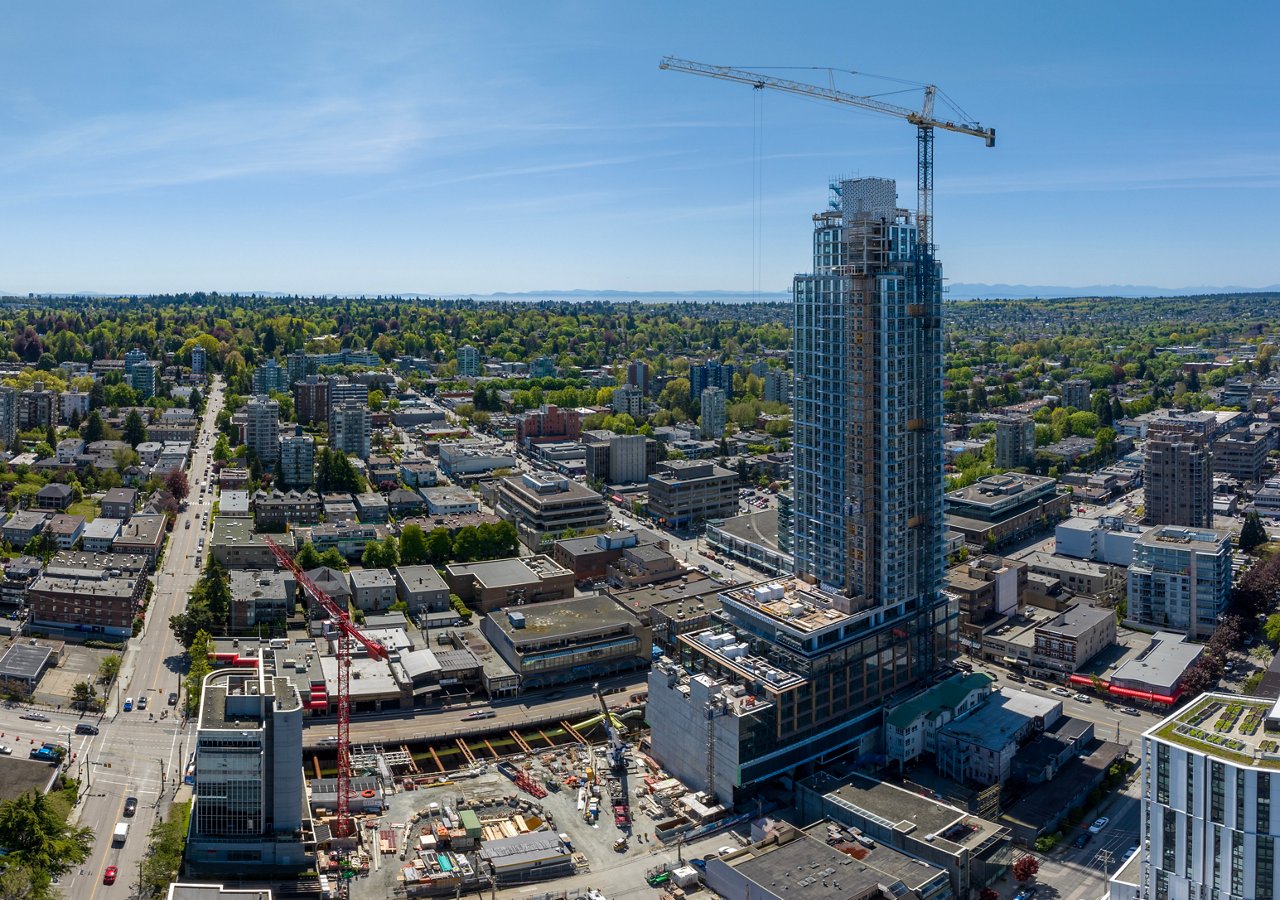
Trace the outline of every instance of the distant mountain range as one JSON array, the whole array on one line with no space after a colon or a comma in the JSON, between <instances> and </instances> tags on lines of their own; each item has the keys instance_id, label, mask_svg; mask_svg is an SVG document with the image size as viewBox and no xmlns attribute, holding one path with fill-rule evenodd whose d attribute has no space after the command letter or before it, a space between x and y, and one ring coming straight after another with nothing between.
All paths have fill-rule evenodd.
<instances>
[{"instance_id":1,"label":"distant mountain range","mask_svg":"<svg viewBox=\"0 0 1280 900\"><path fill-rule=\"evenodd\" d=\"M543 302L547 301L671 303L686 302L715 303L786 302L791 299L791 291L638 291L571 289L481 294L440 294L409 292L394 294L322 294L321 297L396 297L407 300L420 300L436 298L502 302ZM1105 284L1080 286L967 283L948 283L945 296L947 300L1094 297L1162 297L1252 293L1280 293L1280 283L1262 287L1226 286L1203 286L1172 288L1144 285ZM121 294L84 291L39 293L36 297L49 298L81 297L92 298L115 297ZM234 295L273 298L292 296L284 291L221 292L226 296ZM28 295L0 291L0 297L24 297Z\"/></svg>"},{"instance_id":2,"label":"distant mountain range","mask_svg":"<svg viewBox=\"0 0 1280 900\"><path fill-rule=\"evenodd\" d=\"M1221 286L1204 286L1173 288L1144 285L1092 285L1077 287L1053 285L997 284L973 283L950 283L947 287L947 299L955 300L968 299L1007 299L1085 297L1161 297L1188 296L1233 293L1267 293L1280 292L1280 285L1275 284L1263 287Z\"/></svg>"}]
</instances>

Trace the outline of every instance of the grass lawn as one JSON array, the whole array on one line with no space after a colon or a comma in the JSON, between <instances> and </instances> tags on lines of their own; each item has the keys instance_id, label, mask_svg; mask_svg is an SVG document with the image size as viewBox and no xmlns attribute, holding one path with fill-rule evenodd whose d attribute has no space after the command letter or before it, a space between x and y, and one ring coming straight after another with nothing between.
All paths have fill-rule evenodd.
<instances>
[{"instance_id":1,"label":"grass lawn","mask_svg":"<svg viewBox=\"0 0 1280 900\"><path fill-rule=\"evenodd\" d=\"M71 504L66 512L71 515L81 515L85 517L86 522L93 521L98 514L99 509L95 501L91 499L87 499Z\"/></svg>"}]
</instances>

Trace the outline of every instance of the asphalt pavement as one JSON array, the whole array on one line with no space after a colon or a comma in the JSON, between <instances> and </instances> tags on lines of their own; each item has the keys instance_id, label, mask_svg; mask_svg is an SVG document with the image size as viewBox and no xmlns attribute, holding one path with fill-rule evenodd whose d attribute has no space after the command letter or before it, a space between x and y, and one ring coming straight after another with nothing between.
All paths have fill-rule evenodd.
<instances>
[{"instance_id":1,"label":"asphalt pavement","mask_svg":"<svg viewBox=\"0 0 1280 900\"><path fill-rule=\"evenodd\" d=\"M187 510L180 513L170 534L159 569L153 576L155 586L143 633L128 642L119 679L107 698L107 709L101 718L86 717L100 727L99 736L74 735L74 724L82 719L79 713L54 712L48 725L20 720L21 709L0 709L0 729L14 734L58 732L72 739L71 773L82 779L82 797L73 813L78 825L91 827L98 837L84 866L61 881L64 896L85 900L131 896L148 843L147 834L153 822L164 815L183 773L194 736L194 726L184 723L167 701L169 693L180 690L185 651L169 630L169 617L183 610L199 575L198 546L212 522L213 491L201 495L200 486L209 475L216 417L223 404L222 382L218 379L209 394L202 424L188 470L191 491ZM112 847L112 834L118 822L129 822L129 833L123 847ZM148 699L147 710L123 711L123 698ZM132 819L123 816L126 797L138 797L138 811ZM103 871L113 864L120 870L115 885L103 885Z\"/></svg>"}]
</instances>

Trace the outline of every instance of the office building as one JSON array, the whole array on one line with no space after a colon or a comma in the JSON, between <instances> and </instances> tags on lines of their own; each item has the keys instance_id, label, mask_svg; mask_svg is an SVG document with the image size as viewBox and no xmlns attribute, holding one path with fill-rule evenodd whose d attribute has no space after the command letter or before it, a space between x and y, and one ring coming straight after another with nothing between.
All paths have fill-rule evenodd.
<instances>
[{"instance_id":1,"label":"office building","mask_svg":"<svg viewBox=\"0 0 1280 900\"><path fill-rule=\"evenodd\" d=\"M191 366L193 374L200 375L205 374L207 362L206 352L203 346L197 344L192 347L191 354Z\"/></svg>"},{"instance_id":2,"label":"office building","mask_svg":"<svg viewBox=\"0 0 1280 900\"><path fill-rule=\"evenodd\" d=\"M627 367L626 384L630 386L638 388L643 396L648 396L650 391L650 382L649 367L647 362L640 360L630 361Z\"/></svg>"},{"instance_id":3,"label":"office building","mask_svg":"<svg viewBox=\"0 0 1280 900\"><path fill-rule=\"evenodd\" d=\"M249 872L277 869L298 872L309 865L314 838L306 801L302 763L303 699L285 667L295 662L266 645L259 647L259 666L219 669L205 678L195 741L195 780L187 852L191 866L205 870L222 869Z\"/></svg>"},{"instance_id":4,"label":"office building","mask_svg":"<svg viewBox=\"0 0 1280 900\"><path fill-rule=\"evenodd\" d=\"M708 387L701 392L700 399L701 414L700 421L701 434L704 439L720 441L724 436L727 412L726 405L726 392L717 387Z\"/></svg>"},{"instance_id":5,"label":"office building","mask_svg":"<svg viewBox=\"0 0 1280 900\"><path fill-rule=\"evenodd\" d=\"M499 479L494 509L495 513L515 525L523 543L535 551L549 546L555 539L586 530L601 528L609 523L608 511L600 494L564 476L529 473Z\"/></svg>"},{"instance_id":6,"label":"office building","mask_svg":"<svg viewBox=\"0 0 1280 900\"><path fill-rule=\"evenodd\" d=\"M734 365L724 364L717 360L708 360L705 364L693 365L689 369L690 395L692 400L698 401L704 389L711 387L720 388L725 394L727 398L732 398L735 369Z\"/></svg>"},{"instance_id":7,"label":"office building","mask_svg":"<svg viewBox=\"0 0 1280 900\"><path fill-rule=\"evenodd\" d=\"M613 411L618 414L629 414L633 420L639 421L643 415L643 409L644 393L637 387L623 384L614 390L611 401Z\"/></svg>"},{"instance_id":8,"label":"office building","mask_svg":"<svg viewBox=\"0 0 1280 900\"><path fill-rule=\"evenodd\" d=\"M767 402L790 403L792 390L791 377L790 373L782 369L774 368L768 368L763 377L763 400Z\"/></svg>"},{"instance_id":9,"label":"office building","mask_svg":"<svg viewBox=\"0 0 1280 900\"><path fill-rule=\"evenodd\" d=\"M1268 455L1268 438L1266 434L1246 428L1232 430L1212 443L1212 471L1231 476L1246 484L1257 484L1261 482Z\"/></svg>"},{"instance_id":10,"label":"office building","mask_svg":"<svg viewBox=\"0 0 1280 900\"><path fill-rule=\"evenodd\" d=\"M1135 624L1161 630L1186 633L1191 638L1210 638L1226 608L1232 584L1231 539L1227 532L1162 525L1151 529L1135 541L1133 563L1129 566L1127 587L1128 619Z\"/></svg>"},{"instance_id":11,"label":"office building","mask_svg":"<svg viewBox=\"0 0 1280 900\"><path fill-rule=\"evenodd\" d=\"M1005 544L1049 527L1070 513L1070 495L1059 491L1053 478L1011 472L983 478L973 484L945 494L945 527L961 534L968 544L994 550Z\"/></svg>"},{"instance_id":12,"label":"office building","mask_svg":"<svg viewBox=\"0 0 1280 900\"><path fill-rule=\"evenodd\" d=\"M480 373L480 354L478 349L470 345L465 345L457 349L457 375L464 377L478 377Z\"/></svg>"},{"instance_id":13,"label":"office building","mask_svg":"<svg viewBox=\"0 0 1280 900\"><path fill-rule=\"evenodd\" d=\"M279 458L279 402L264 395L257 395L246 404L245 444L258 456L263 465L274 466Z\"/></svg>"},{"instance_id":14,"label":"office building","mask_svg":"<svg viewBox=\"0 0 1280 900\"><path fill-rule=\"evenodd\" d=\"M657 441L642 435L621 435L603 431L583 432L582 443L585 453L585 469L588 478L611 484L643 483L656 468L657 460Z\"/></svg>"},{"instance_id":15,"label":"office building","mask_svg":"<svg viewBox=\"0 0 1280 900\"><path fill-rule=\"evenodd\" d=\"M329 413L330 446L347 454L356 456L361 459L367 458L371 450L371 412L366 402L347 400L335 404Z\"/></svg>"},{"instance_id":16,"label":"office building","mask_svg":"<svg viewBox=\"0 0 1280 900\"><path fill-rule=\"evenodd\" d=\"M1148 729L1142 736L1140 771L1142 782L1137 850L1114 875L1109 888L1112 900L1151 898L1225 900L1240 898L1267 900L1278 895L1275 849L1280 837L1280 777L1276 773L1275 729L1280 726L1272 702L1217 693L1204 695Z\"/></svg>"},{"instance_id":17,"label":"office building","mask_svg":"<svg viewBox=\"0 0 1280 900\"><path fill-rule=\"evenodd\" d=\"M920 283L916 224L908 211L897 207L894 180L864 177L839 183L834 209L814 215L814 273L794 279L794 555L796 571L844 598L838 602L851 611L870 610L877 625L902 617L947 619L941 593L943 560L942 370L940 272L929 273L927 290ZM922 648L916 675L925 675L935 666L934 648ZM942 639L937 651L948 652Z\"/></svg>"},{"instance_id":18,"label":"office building","mask_svg":"<svg viewBox=\"0 0 1280 900\"><path fill-rule=\"evenodd\" d=\"M298 423L304 426L327 424L329 415L331 379L313 375L308 375L292 383L292 389L294 400L294 412Z\"/></svg>"},{"instance_id":19,"label":"office building","mask_svg":"<svg viewBox=\"0 0 1280 900\"><path fill-rule=\"evenodd\" d=\"M298 488L310 487L314 477L315 443L311 436L303 433L302 426L297 425L292 434L283 435L280 439L280 477L283 484L289 487Z\"/></svg>"},{"instance_id":20,"label":"office building","mask_svg":"<svg viewBox=\"0 0 1280 900\"><path fill-rule=\"evenodd\" d=\"M732 517L738 513L738 479L736 473L707 461L695 460L673 460L657 464L657 472L648 477L649 499L649 513L666 527L674 529L688 529L709 521Z\"/></svg>"},{"instance_id":21,"label":"office building","mask_svg":"<svg viewBox=\"0 0 1280 900\"><path fill-rule=\"evenodd\" d=\"M1021 415L1001 416L996 421L995 444L995 466L1001 469L1029 468L1034 463L1035 451L1035 421L1029 416Z\"/></svg>"},{"instance_id":22,"label":"office building","mask_svg":"<svg viewBox=\"0 0 1280 900\"><path fill-rule=\"evenodd\" d=\"M269 359L255 367L252 378L253 394L269 394L273 392L284 392L288 390L289 385L287 369L280 367L274 359Z\"/></svg>"},{"instance_id":23,"label":"office building","mask_svg":"<svg viewBox=\"0 0 1280 900\"><path fill-rule=\"evenodd\" d=\"M1163 419L1148 426L1143 479L1145 496L1144 523L1151 525L1176 525L1194 528L1211 528L1213 523L1212 484L1213 467L1209 444L1209 433L1199 420L1190 422L1179 419Z\"/></svg>"},{"instance_id":24,"label":"office building","mask_svg":"<svg viewBox=\"0 0 1280 900\"><path fill-rule=\"evenodd\" d=\"M1061 406L1083 411L1091 409L1091 383L1088 379L1080 378L1074 378L1063 381L1061 391Z\"/></svg>"}]
</instances>

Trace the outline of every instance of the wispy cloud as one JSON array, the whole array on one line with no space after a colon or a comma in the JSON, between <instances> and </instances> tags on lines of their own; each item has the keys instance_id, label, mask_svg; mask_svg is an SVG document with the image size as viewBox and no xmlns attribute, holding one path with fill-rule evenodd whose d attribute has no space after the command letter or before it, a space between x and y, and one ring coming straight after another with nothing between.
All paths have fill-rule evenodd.
<instances>
[{"instance_id":1,"label":"wispy cloud","mask_svg":"<svg viewBox=\"0 0 1280 900\"><path fill-rule=\"evenodd\" d=\"M298 101L225 101L154 112L104 116L11 145L0 153L0 182L10 181L10 189L0 192L12 199L91 195L267 175L334 175L392 170L429 137L431 129L423 110L414 103L394 97L364 103L337 96Z\"/></svg>"},{"instance_id":2,"label":"wispy cloud","mask_svg":"<svg viewBox=\"0 0 1280 900\"><path fill-rule=\"evenodd\" d=\"M938 178L939 190L954 195L1025 193L1066 193L1165 190L1212 190L1242 188L1280 188L1280 159L1273 155L1257 154L1153 162L1146 166L1119 165L1085 169L1051 170L1040 173L1025 172L1015 176L996 175L965 178Z\"/></svg>"}]
</instances>

